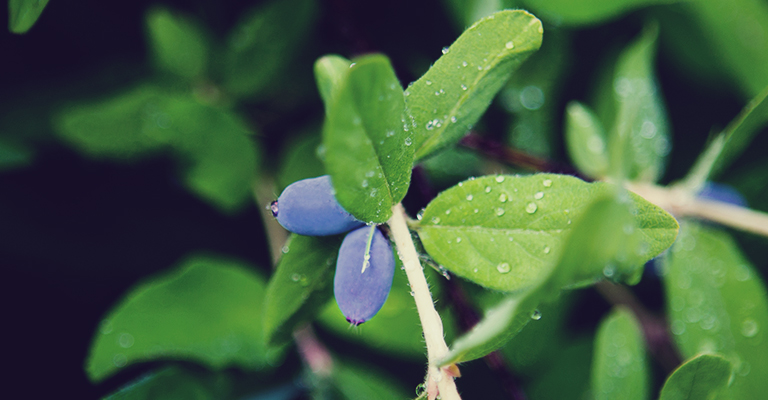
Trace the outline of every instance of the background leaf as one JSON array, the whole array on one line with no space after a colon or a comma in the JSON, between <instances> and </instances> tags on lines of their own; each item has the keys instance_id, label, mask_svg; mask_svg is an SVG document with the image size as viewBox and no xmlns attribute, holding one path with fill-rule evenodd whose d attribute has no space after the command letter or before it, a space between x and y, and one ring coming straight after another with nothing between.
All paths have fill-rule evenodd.
<instances>
[{"instance_id":1,"label":"background leaf","mask_svg":"<svg viewBox=\"0 0 768 400\"><path fill-rule=\"evenodd\" d=\"M649 382L643 334L639 324L629 310L618 308L602 321L596 336L592 372L592 391L596 400L622 399L633 400L644 400L649 398Z\"/></svg>"},{"instance_id":2,"label":"background leaf","mask_svg":"<svg viewBox=\"0 0 768 400\"><path fill-rule=\"evenodd\" d=\"M578 219L592 201L611 192L610 186L603 183L589 184L573 177L550 174L539 174L531 176L519 177L500 175L471 179L443 192L427 206L418 230L425 249L436 261L457 275L488 288L505 291L514 291L528 288L550 270L558 261L561 250L572 221ZM636 248L628 243L627 264L640 265L669 246L674 239L677 229L677 222L661 209L634 195L630 195L636 211L635 221L645 244L638 244ZM630 235L636 235L630 219L628 229Z\"/></svg>"},{"instance_id":3,"label":"background leaf","mask_svg":"<svg viewBox=\"0 0 768 400\"><path fill-rule=\"evenodd\" d=\"M360 365L350 364L338 361L334 363L332 375L332 380L335 387L339 394L341 399L352 400L364 399L379 400L392 400L405 399L411 397L398 383L394 381L382 371L376 371Z\"/></svg>"},{"instance_id":4,"label":"background leaf","mask_svg":"<svg viewBox=\"0 0 768 400\"><path fill-rule=\"evenodd\" d=\"M139 362L160 359L178 359L193 360L214 369L235 365L251 369L265 368L277 359L279 352L264 345L261 314L265 287L263 280L249 267L235 262L209 257L193 257L182 263L178 269L137 286L106 316L94 338L86 364L86 370L91 381L99 381L119 371L122 367Z\"/></svg>"},{"instance_id":5,"label":"background leaf","mask_svg":"<svg viewBox=\"0 0 768 400\"><path fill-rule=\"evenodd\" d=\"M758 398L768 390L768 382L762 378L768 374L768 342L765 331L768 326L768 296L764 285L753 268L740 252L729 235L711 228L688 222L682 226L679 239L665 258L664 280L670 324L674 339L684 357L692 357L701 353L720 353L734 365L735 375L726 397L735 399Z\"/></svg>"},{"instance_id":6,"label":"background leaf","mask_svg":"<svg viewBox=\"0 0 768 400\"><path fill-rule=\"evenodd\" d=\"M323 143L325 147L325 166L331 177L338 201L349 212L361 221L383 223L391 217L391 207L404 197L409 186L413 155L412 139L410 134L404 130L404 100L401 88L387 57L380 55L370 55L356 59L337 91L328 110L323 131Z\"/></svg>"},{"instance_id":7,"label":"background leaf","mask_svg":"<svg viewBox=\"0 0 768 400\"><path fill-rule=\"evenodd\" d=\"M604 177L608 170L607 138L601 123L592 110L585 105L578 102L570 102L566 109L566 128L565 137L569 156L579 170L588 175L597 178Z\"/></svg>"},{"instance_id":8,"label":"background leaf","mask_svg":"<svg viewBox=\"0 0 768 400\"><path fill-rule=\"evenodd\" d=\"M315 62L314 69L317 85L327 113L331 104L332 96L333 92L340 86L349 70L352 62L340 56L334 55L327 55L320 58Z\"/></svg>"},{"instance_id":9,"label":"background leaf","mask_svg":"<svg viewBox=\"0 0 768 400\"><path fill-rule=\"evenodd\" d=\"M417 159L422 159L443 148L456 143L477 121L514 70L533 52L541 46L543 29L540 21L525 11L504 10L494 14L477 22L460 36L422 77L407 88L405 93L407 106L412 116L412 130Z\"/></svg>"},{"instance_id":10,"label":"background leaf","mask_svg":"<svg viewBox=\"0 0 768 400\"><path fill-rule=\"evenodd\" d=\"M565 0L523 0L524 4L537 14L541 14L542 17L564 24L571 25L588 25L611 20L636 9L655 4L673 3L680 0L616 0L612 1L590 0L577 0L573 1Z\"/></svg>"},{"instance_id":11,"label":"background leaf","mask_svg":"<svg viewBox=\"0 0 768 400\"><path fill-rule=\"evenodd\" d=\"M9 30L14 33L20 34L25 33L35 24L48 2L48 0L9 0L8 4L9 22Z\"/></svg>"},{"instance_id":12,"label":"background leaf","mask_svg":"<svg viewBox=\"0 0 768 400\"><path fill-rule=\"evenodd\" d=\"M660 393L659 400L703 400L717 398L718 393L727 387L731 374L732 366L730 362L720 356L707 354L702 354L687 361L671 374L665 383Z\"/></svg>"},{"instance_id":13,"label":"background leaf","mask_svg":"<svg viewBox=\"0 0 768 400\"><path fill-rule=\"evenodd\" d=\"M198 25L191 18L180 15L176 15L165 9L156 8L149 11L146 18L146 22L149 39L156 63L159 68L188 79L201 78L206 72L208 57L208 46L207 39Z\"/></svg>"},{"instance_id":14,"label":"background leaf","mask_svg":"<svg viewBox=\"0 0 768 400\"><path fill-rule=\"evenodd\" d=\"M205 400L213 398L222 398L227 391L220 382L217 386L215 379L200 372L194 372L178 367L173 366L147 374L127 385L111 395L104 398L106 400Z\"/></svg>"},{"instance_id":15,"label":"background leaf","mask_svg":"<svg viewBox=\"0 0 768 400\"><path fill-rule=\"evenodd\" d=\"M301 322L311 321L333 297L332 284L338 250L343 236L339 235L327 237L311 237L292 234L283 250L283 254L275 272L269 281L264 302L264 330L267 343L277 343L290 340L292 331Z\"/></svg>"}]
</instances>

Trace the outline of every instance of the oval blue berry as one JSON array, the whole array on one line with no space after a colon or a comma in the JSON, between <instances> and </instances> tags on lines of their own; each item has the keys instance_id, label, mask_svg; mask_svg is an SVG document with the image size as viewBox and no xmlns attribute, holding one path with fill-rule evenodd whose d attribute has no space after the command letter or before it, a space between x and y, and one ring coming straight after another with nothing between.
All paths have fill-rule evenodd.
<instances>
[{"instance_id":1,"label":"oval blue berry","mask_svg":"<svg viewBox=\"0 0 768 400\"><path fill-rule=\"evenodd\" d=\"M337 304L347 320L354 325L358 325L371 319L381 308L386 300L392 285L395 267L395 262L390 243L378 229L373 229L373 236L371 244L369 261L364 270L365 252L371 227L366 226L355 230L347 234L343 241L338 254L336 270L334 280L334 293Z\"/></svg>"},{"instance_id":2,"label":"oval blue berry","mask_svg":"<svg viewBox=\"0 0 768 400\"><path fill-rule=\"evenodd\" d=\"M699 198L719 201L743 207L748 207L747 201L738 190L728 185L716 183L708 181L698 193Z\"/></svg>"},{"instance_id":3,"label":"oval blue berry","mask_svg":"<svg viewBox=\"0 0 768 400\"><path fill-rule=\"evenodd\" d=\"M338 234L349 231L364 224L345 211L335 198L329 175L325 175L315 178L311 178L298 181L288 186L271 206L273 214L281 225L289 231L302 235L311 236L322 236Z\"/></svg>"}]
</instances>

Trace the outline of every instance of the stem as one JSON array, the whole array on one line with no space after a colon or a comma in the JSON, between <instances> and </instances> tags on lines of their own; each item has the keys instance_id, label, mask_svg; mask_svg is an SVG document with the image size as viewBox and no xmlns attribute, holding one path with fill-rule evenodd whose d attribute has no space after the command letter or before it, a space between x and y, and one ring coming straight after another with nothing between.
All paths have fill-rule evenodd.
<instances>
[{"instance_id":1,"label":"stem","mask_svg":"<svg viewBox=\"0 0 768 400\"><path fill-rule=\"evenodd\" d=\"M399 256L403 264L413 294L423 331L428 353L428 370L426 384L428 388L433 387L435 381L442 400L455 400L460 399L453 377L447 374L445 370L437 367L436 362L447 354L449 350L444 339L442 321L435 308L419 258L406 223L406 215L401 203L393 206L393 214L388 223L391 234L395 242ZM430 393L431 400L438 393Z\"/></svg>"}]
</instances>

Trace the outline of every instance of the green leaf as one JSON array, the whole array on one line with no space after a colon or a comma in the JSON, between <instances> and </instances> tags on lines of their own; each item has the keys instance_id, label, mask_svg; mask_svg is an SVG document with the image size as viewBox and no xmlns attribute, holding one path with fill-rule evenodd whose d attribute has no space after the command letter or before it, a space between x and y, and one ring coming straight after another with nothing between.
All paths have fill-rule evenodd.
<instances>
[{"instance_id":1,"label":"green leaf","mask_svg":"<svg viewBox=\"0 0 768 400\"><path fill-rule=\"evenodd\" d=\"M14 33L21 34L25 33L35 24L48 2L48 0L9 0L8 6L9 14L9 30Z\"/></svg>"},{"instance_id":2,"label":"green leaf","mask_svg":"<svg viewBox=\"0 0 768 400\"><path fill-rule=\"evenodd\" d=\"M205 400L215 398L222 398L227 390L221 387L221 382L217 383L214 377L204 373L194 372L178 367L169 367L158 371L147 374L132 382L111 395L107 396L103 400Z\"/></svg>"},{"instance_id":3,"label":"green leaf","mask_svg":"<svg viewBox=\"0 0 768 400\"><path fill-rule=\"evenodd\" d=\"M344 208L361 221L383 223L391 217L391 207L404 197L409 186L413 157L412 135L404 131L404 101L402 89L387 58L382 55L369 55L357 59L340 84L326 113L326 119L323 131L323 143L325 147L325 165L333 183L337 199Z\"/></svg>"},{"instance_id":4,"label":"green leaf","mask_svg":"<svg viewBox=\"0 0 768 400\"><path fill-rule=\"evenodd\" d=\"M397 267L391 290L383 307L372 319L357 327L351 327L335 302L326 306L319 318L321 325L347 340L363 344L387 354L421 361L426 353L424 344L419 316L414 306L414 299L409 293L408 280L404 273L398 269L402 265L396 256ZM454 322L452 312L440 312L445 332L447 338L452 338L454 331ZM431 283L443 278L427 268L427 278ZM432 291L434 298L439 298L439 292ZM431 284L430 289L436 289L440 286Z\"/></svg>"},{"instance_id":5,"label":"green leaf","mask_svg":"<svg viewBox=\"0 0 768 400\"><path fill-rule=\"evenodd\" d=\"M653 72L653 64L658 27L654 24L647 27L639 38L620 54L614 73L613 86L616 114L613 127L608 139L609 161L612 174L616 177L635 181L656 182L663 172L666 156L670 150L669 128L661 94Z\"/></svg>"},{"instance_id":6,"label":"green leaf","mask_svg":"<svg viewBox=\"0 0 768 400\"><path fill-rule=\"evenodd\" d=\"M292 234L283 250L284 253L275 272L269 281L264 302L264 330L267 343L276 344L290 340L292 331L302 322L311 321L333 297L332 284L338 250L343 236L313 237Z\"/></svg>"},{"instance_id":7,"label":"green leaf","mask_svg":"<svg viewBox=\"0 0 768 400\"><path fill-rule=\"evenodd\" d=\"M599 198L614 193L612 186L600 182L590 184L569 176L549 174L538 174L524 177L497 175L468 180L443 192L427 206L418 231L425 249L436 261L459 276L491 289L511 292L529 288L558 263L564 241L571 228L571 221L577 220L591 203ZM614 256L622 249L627 265L639 266L671 245L678 229L677 222L666 212L637 196L630 194L635 224L629 219L611 214L612 225L601 239L616 246ZM632 238L631 242L621 242L621 237Z\"/></svg>"},{"instance_id":8,"label":"green leaf","mask_svg":"<svg viewBox=\"0 0 768 400\"><path fill-rule=\"evenodd\" d=\"M762 127L768 124L768 86L761 93L750 101L741 112L726 128L722 133L714 137L709 143L706 150L702 152L686 178L685 184L696 192L700 189L709 178L721 172L742 153Z\"/></svg>"},{"instance_id":9,"label":"green leaf","mask_svg":"<svg viewBox=\"0 0 768 400\"><path fill-rule=\"evenodd\" d=\"M659 400L706 400L716 398L718 393L726 388L731 374L732 366L730 362L718 355L703 354L686 361L671 374L665 383L660 394Z\"/></svg>"},{"instance_id":10,"label":"green leaf","mask_svg":"<svg viewBox=\"0 0 768 400\"><path fill-rule=\"evenodd\" d=\"M399 400L413 397L403 390L402 385L387 375L382 371L376 371L363 366L335 361L332 373L332 380L335 387L341 395L340 399L351 400L367 399L374 400Z\"/></svg>"},{"instance_id":11,"label":"green leaf","mask_svg":"<svg viewBox=\"0 0 768 400\"><path fill-rule=\"evenodd\" d=\"M352 63L350 60L336 55L327 55L315 61L314 71L319 92L324 103L327 112L332 102L331 100L334 92L342 83Z\"/></svg>"},{"instance_id":12,"label":"green leaf","mask_svg":"<svg viewBox=\"0 0 768 400\"><path fill-rule=\"evenodd\" d=\"M634 228L628 202L608 192L585 206L585 210L576 221L564 240L562 253L551 263L543 263L539 272L530 278L524 287L504 298L498 305L487 312L485 317L468 333L455 341L446 357L439 362L443 364L467 361L481 357L497 349L513 338L531 318L533 310L543 301L550 301L558 295L561 289L593 282L604 277L637 282L643 263L663 250L673 242L677 224L670 216L639 201L637 208L637 222L640 227L657 225L662 232ZM651 251L644 251L639 245L641 236L657 238L646 240ZM668 218L675 225L671 238L666 231L673 227L660 227L669 224Z\"/></svg>"},{"instance_id":13,"label":"green leaf","mask_svg":"<svg viewBox=\"0 0 768 400\"><path fill-rule=\"evenodd\" d=\"M592 391L596 400L611 400L615 399L644 400L649 398L649 379L643 334L639 324L630 311L619 307L601 322L596 336L592 372Z\"/></svg>"},{"instance_id":14,"label":"green leaf","mask_svg":"<svg viewBox=\"0 0 768 400\"><path fill-rule=\"evenodd\" d=\"M720 353L733 364L735 372L733 381L728 390L728 398L738 399L761 398L768 390L768 382L764 378L768 373L768 341L765 336L768 325L768 295L759 275L744 257L727 233L690 222L683 225L678 240L665 258L664 279L669 319L674 339L684 357L689 358L701 353Z\"/></svg>"},{"instance_id":15,"label":"green leaf","mask_svg":"<svg viewBox=\"0 0 768 400\"><path fill-rule=\"evenodd\" d=\"M681 0L613 0L609 1L599 0L523 0L523 3L538 15L547 20L555 21L559 24L574 25L591 25L613 19L636 9L655 4L675 3Z\"/></svg>"},{"instance_id":16,"label":"green leaf","mask_svg":"<svg viewBox=\"0 0 768 400\"><path fill-rule=\"evenodd\" d=\"M15 141L7 140L0 138L0 171L9 170L26 166L32 163L34 156L32 150L25 146L17 143Z\"/></svg>"},{"instance_id":17,"label":"green leaf","mask_svg":"<svg viewBox=\"0 0 768 400\"><path fill-rule=\"evenodd\" d=\"M196 361L214 369L235 366L251 369L265 368L275 361L279 352L264 345L261 315L265 286L263 280L249 267L239 263L211 257L193 257L184 262L177 269L134 287L126 297L107 314L93 340L86 364L86 371L91 381L100 381L117 372L124 366L139 362L161 359L179 359Z\"/></svg>"},{"instance_id":18,"label":"green leaf","mask_svg":"<svg viewBox=\"0 0 768 400\"><path fill-rule=\"evenodd\" d=\"M586 105L574 101L569 103L566 109L566 142L569 155L578 169L591 177L600 178L605 176L608 170L608 158L606 140L606 134L599 119Z\"/></svg>"},{"instance_id":19,"label":"green leaf","mask_svg":"<svg viewBox=\"0 0 768 400\"><path fill-rule=\"evenodd\" d=\"M544 399L573 400L592 399L589 389L590 368L594 341L589 338L579 338L573 343L558 350L558 356L554 358L546 370L539 372L532 377L532 381L524 387L525 393L531 400Z\"/></svg>"},{"instance_id":20,"label":"green leaf","mask_svg":"<svg viewBox=\"0 0 768 400\"><path fill-rule=\"evenodd\" d=\"M229 93L239 96L253 96L259 94L276 82L280 82L287 65L301 48L301 44L314 24L317 8L314 0L273 0L249 11L230 33L223 58L223 84Z\"/></svg>"},{"instance_id":21,"label":"green leaf","mask_svg":"<svg viewBox=\"0 0 768 400\"><path fill-rule=\"evenodd\" d=\"M251 197L251 189L256 177L260 152L250 137L251 130L246 123L229 110L201 104L191 96L167 92L155 86L143 86L101 102L71 107L60 112L54 119L57 133L81 151L94 157L128 160L158 152L163 149L170 149L184 167L185 182L190 189L202 198L226 212L238 211Z\"/></svg>"},{"instance_id":22,"label":"green leaf","mask_svg":"<svg viewBox=\"0 0 768 400\"><path fill-rule=\"evenodd\" d=\"M686 2L683 6L700 26L701 30L712 45L718 58L717 63L724 64L746 98L750 98L761 92L768 84L768 76L765 72L768 68L768 54L765 50L764 38L768 37L768 4L761 0L709 0Z\"/></svg>"},{"instance_id":23,"label":"green leaf","mask_svg":"<svg viewBox=\"0 0 768 400\"><path fill-rule=\"evenodd\" d=\"M290 184L303 179L317 177L325 174L325 167L320 157L321 143L321 138L317 131L312 131L306 134L303 134L289 140L286 146L288 146L279 158L280 162L280 166L276 177L277 193L280 193Z\"/></svg>"},{"instance_id":24,"label":"green leaf","mask_svg":"<svg viewBox=\"0 0 768 400\"><path fill-rule=\"evenodd\" d=\"M516 68L541 45L543 29L540 21L527 12L519 10L504 10L478 21L465 31L421 78L408 87L405 93L407 106L413 117L412 124L416 159L422 159L443 148L457 143L478 120L485 111L493 98Z\"/></svg>"},{"instance_id":25,"label":"green leaf","mask_svg":"<svg viewBox=\"0 0 768 400\"><path fill-rule=\"evenodd\" d=\"M444 0L443 2L450 13L458 29L462 32L467 26L471 26L475 22L482 18L489 16L494 13L504 9L512 9L520 6L516 0Z\"/></svg>"},{"instance_id":26,"label":"green leaf","mask_svg":"<svg viewBox=\"0 0 768 400\"><path fill-rule=\"evenodd\" d=\"M167 9L155 8L149 11L146 17L146 24L150 43L156 63L159 68L188 79L202 78L206 71L208 56L208 46L207 39L199 26L191 18L174 14Z\"/></svg>"}]
</instances>

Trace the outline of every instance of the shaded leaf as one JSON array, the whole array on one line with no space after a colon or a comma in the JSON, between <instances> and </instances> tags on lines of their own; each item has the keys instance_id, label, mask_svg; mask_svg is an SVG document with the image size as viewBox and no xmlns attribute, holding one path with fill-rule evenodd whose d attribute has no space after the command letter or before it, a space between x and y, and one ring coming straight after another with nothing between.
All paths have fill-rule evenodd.
<instances>
[{"instance_id":1,"label":"shaded leaf","mask_svg":"<svg viewBox=\"0 0 768 400\"><path fill-rule=\"evenodd\" d=\"M350 60L336 55L327 55L315 61L314 70L315 76L319 92L328 112L330 106L333 92L340 86L352 63Z\"/></svg>"},{"instance_id":2,"label":"shaded leaf","mask_svg":"<svg viewBox=\"0 0 768 400\"><path fill-rule=\"evenodd\" d=\"M457 143L478 120L485 111L496 93L501 89L511 73L533 52L541 46L543 29L540 21L525 11L504 10L476 22L462 34L421 78L408 87L405 93L407 106L413 118L411 128L416 149L416 159L422 159L443 148Z\"/></svg>"},{"instance_id":3,"label":"shaded leaf","mask_svg":"<svg viewBox=\"0 0 768 400\"><path fill-rule=\"evenodd\" d=\"M653 64L658 27L654 24L647 27L639 38L625 49L619 56L614 73L613 88L616 114L613 127L609 135L608 142L610 171L615 177L638 181L654 182L659 179L664 170L666 156L670 150L669 128L661 94L653 72Z\"/></svg>"},{"instance_id":4,"label":"shaded leaf","mask_svg":"<svg viewBox=\"0 0 768 400\"><path fill-rule=\"evenodd\" d=\"M176 15L165 9L155 8L149 11L146 17L146 22L150 44L158 67L187 79L200 78L205 74L208 60L208 46L207 39L198 25L190 18L180 15Z\"/></svg>"},{"instance_id":5,"label":"shaded leaf","mask_svg":"<svg viewBox=\"0 0 768 400\"><path fill-rule=\"evenodd\" d=\"M223 60L223 72L224 86L228 92L240 96L252 96L258 94L279 79L280 75L285 69L285 65L290 62L300 48L300 44L305 38L312 27L316 12L316 4L314 0L274 0L250 10L235 27L229 36Z\"/></svg>"},{"instance_id":6,"label":"shaded leaf","mask_svg":"<svg viewBox=\"0 0 768 400\"><path fill-rule=\"evenodd\" d=\"M107 314L93 340L86 364L86 372L91 380L99 381L119 371L122 367L139 362L161 359L179 359L196 361L214 369L232 366L254 369L265 368L275 361L279 352L264 345L261 312L263 304L265 283L251 268L239 263L208 257L194 257L182 263L180 267L167 274L154 278L133 288L128 295Z\"/></svg>"},{"instance_id":7,"label":"shaded leaf","mask_svg":"<svg viewBox=\"0 0 768 400\"><path fill-rule=\"evenodd\" d=\"M196 373L177 367L171 367L147 374L130 383L111 395L104 398L106 400L204 400L223 397L227 391L221 384L217 385L213 378L202 373Z\"/></svg>"},{"instance_id":8,"label":"shaded leaf","mask_svg":"<svg viewBox=\"0 0 768 400\"><path fill-rule=\"evenodd\" d=\"M706 400L716 398L718 393L727 386L731 373L732 367L731 363L721 356L706 354L702 354L687 361L675 370L668 378L661 391L659 400Z\"/></svg>"},{"instance_id":9,"label":"shaded leaf","mask_svg":"<svg viewBox=\"0 0 768 400\"><path fill-rule=\"evenodd\" d=\"M32 163L34 156L32 150L25 146L18 144L13 141L7 140L0 138L0 171L9 170L26 166Z\"/></svg>"},{"instance_id":10,"label":"shaded leaf","mask_svg":"<svg viewBox=\"0 0 768 400\"><path fill-rule=\"evenodd\" d=\"M689 358L702 353L720 353L733 364L735 373L733 381L728 390L728 398L738 399L759 398L768 390L768 382L764 378L768 373L768 342L765 331L768 326L768 295L759 275L744 257L728 234L714 229L689 222L683 225L678 240L665 258L664 269L665 290L668 300L667 304L673 338L684 357Z\"/></svg>"},{"instance_id":11,"label":"shaded leaf","mask_svg":"<svg viewBox=\"0 0 768 400\"><path fill-rule=\"evenodd\" d=\"M276 270L268 284L264 304L264 330L267 343L278 343L290 340L292 331L299 324L315 318L333 296L332 285L334 268L342 236L313 237L291 234Z\"/></svg>"},{"instance_id":12,"label":"shaded leaf","mask_svg":"<svg viewBox=\"0 0 768 400\"><path fill-rule=\"evenodd\" d=\"M649 378L645 352L645 345L642 331L638 322L628 309L617 308L601 322L596 336L592 372L592 391L596 400L611 400L615 399L644 400L649 398Z\"/></svg>"},{"instance_id":13,"label":"shaded leaf","mask_svg":"<svg viewBox=\"0 0 768 400\"><path fill-rule=\"evenodd\" d=\"M564 241L571 229L571 222L578 220L587 206L598 198L611 194L614 189L606 183L587 183L569 176L549 174L539 174L531 176L519 177L501 175L471 179L443 192L427 206L418 230L425 249L436 261L459 276L491 289L511 292L529 288L558 263ZM637 268L672 244L677 231L677 222L666 212L636 195L629 194L636 228L629 216L611 219L612 225L599 238L612 244L612 257L623 251L624 263ZM623 235L633 239L622 242ZM610 248L603 243L598 246L604 249Z\"/></svg>"},{"instance_id":14,"label":"shaded leaf","mask_svg":"<svg viewBox=\"0 0 768 400\"><path fill-rule=\"evenodd\" d=\"M48 0L9 0L8 4L9 30L14 33L21 34L25 33L35 24L48 2Z\"/></svg>"},{"instance_id":15,"label":"shaded leaf","mask_svg":"<svg viewBox=\"0 0 768 400\"><path fill-rule=\"evenodd\" d=\"M387 57L380 55L369 55L354 60L355 64L350 68L334 95L332 103L326 112L326 119L323 131L323 143L325 147L325 166L332 179L337 199L344 209L361 221L383 223L391 216L391 207L404 197L409 186L413 156L412 138L409 133L404 131L404 102L402 90Z\"/></svg>"},{"instance_id":16,"label":"shaded leaf","mask_svg":"<svg viewBox=\"0 0 768 400\"><path fill-rule=\"evenodd\" d=\"M351 400L365 399L378 400L399 400L412 397L402 388L402 384L398 383L381 371L372 370L363 366L335 361L332 376L333 383L335 387L340 394L342 399Z\"/></svg>"},{"instance_id":17,"label":"shaded leaf","mask_svg":"<svg viewBox=\"0 0 768 400\"><path fill-rule=\"evenodd\" d=\"M565 137L569 156L579 170L588 175L597 178L604 177L608 170L608 158L606 140L606 134L599 119L587 106L578 102L570 102L566 109L566 133Z\"/></svg>"},{"instance_id":18,"label":"shaded leaf","mask_svg":"<svg viewBox=\"0 0 768 400\"><path fill-rule=\"evenodd\" d=\"M610 1L594 0L523 0L523 3L542 18L569 25L586 25L600 23L620 16L636 9L655 4L675 3L680 0L614 0Z\"/></svg>"}]
</instances>

